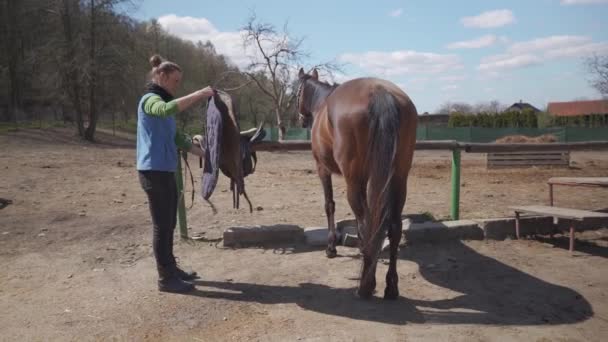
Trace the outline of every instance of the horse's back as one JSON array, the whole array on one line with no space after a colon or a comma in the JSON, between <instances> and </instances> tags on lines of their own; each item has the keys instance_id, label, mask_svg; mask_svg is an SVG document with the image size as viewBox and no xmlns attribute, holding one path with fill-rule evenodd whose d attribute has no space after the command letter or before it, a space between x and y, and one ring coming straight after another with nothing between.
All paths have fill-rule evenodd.
<instances>
[{"instance_id":1,"label":"horse's back","mask_svg":"<svg viewBox=\"0 0 608 342\"><path fill-rule=\"evenodd\" d=\"M386 80L375 78L357 78L346 82L337 87L327 99L323 115L326 125L318 125L326 127L320 133L326 136L331 135L332 146L326 146L322 149L331 152L333 158L343 174L364 172L360 164L365 158L369 144L369 127L370 115L383 115L383 113L370 113L371 103L375 101L379 93L383 91L391 95L394 100L394 104L400 116L400 134L398 150L402 152L409 151L415 143L417 112L413 103L407 94L395 84Z\"/></svg>"}]
</instances>

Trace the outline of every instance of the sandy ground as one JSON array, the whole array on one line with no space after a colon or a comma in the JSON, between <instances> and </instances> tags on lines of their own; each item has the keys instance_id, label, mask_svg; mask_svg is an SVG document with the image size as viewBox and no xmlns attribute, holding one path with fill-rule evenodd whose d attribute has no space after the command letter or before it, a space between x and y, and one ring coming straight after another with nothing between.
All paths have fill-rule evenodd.
<instances>
[{"instance_id":1,"label":"sandy ground","mask_svg":"<svg viewBox=\"0 0 608 342\"><path fill-rule=\"evenodd\" d=\"M139 186L134 165L134 145L132 140L100 134L98 144L81 143L68 130L27 130L0 135L0 198L13 200L0 214L0 341L160 340L165 341L392 341L440 340L461 341L601 341L608 333L608 235L605 230L586 232L573 258L565 251L566 240L476 241L402 246L398 266L401 298L393 303L382 300L387 262L381 259L377 272L378 292L373 300L363 302L354 296L360 262L357 250L339 246L339 258L327 260L323 250L294 245L225 250L217 240L225 228L236 225L288 223L303 226L324 226L323 195L308 152L288 153L261 153L258 171L246 179L247 190L257 210L251 215L247 209L232 210L227 178L222 176L213 198L220 212L214 216L198 193L200 171L193 161L197 193L193 208L187 211L190 234L204 234L204 241L176 243L180 263L203 274L192 295L160 294L156 289L156 275L151 249L151 223L144 193ZM461 218L486 218L513 215L506 206L547 203L547 178L554 176L608 176L608 152L574 153L571 169L486 170L484 155L463 154ZM405 213L429 212L439 219L449 215L450 153L422 151L416 154ZM599 189L555 188L556 205L593 210L608 207L608 191ZM344 181L336 177L334 183L338 219L352 217L344 195Z\"/></svg>"}]
</instances>

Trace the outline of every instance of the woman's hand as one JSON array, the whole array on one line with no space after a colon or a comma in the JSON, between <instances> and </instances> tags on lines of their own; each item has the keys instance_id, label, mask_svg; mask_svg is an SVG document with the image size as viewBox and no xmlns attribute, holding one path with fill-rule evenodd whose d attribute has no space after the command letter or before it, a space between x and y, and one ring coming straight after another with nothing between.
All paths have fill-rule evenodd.
<instances>
[{"instance_id":1,"label":"woman's hand","mask_svg":"<svg viewBox=\"0 0 608 342\"><path fill-rule=\"evenodd\" d=\"M212 87L208 86L204 88L200 90L199 89L200 95L204 98L208 98L214 95L214 91Z\"/></svg>"}]
</instances>

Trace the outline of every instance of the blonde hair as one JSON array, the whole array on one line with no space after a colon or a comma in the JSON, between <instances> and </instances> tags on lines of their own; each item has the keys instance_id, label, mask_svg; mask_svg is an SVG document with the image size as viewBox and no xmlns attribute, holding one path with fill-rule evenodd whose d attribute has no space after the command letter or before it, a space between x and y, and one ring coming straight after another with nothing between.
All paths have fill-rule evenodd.
<instances>
[{"instance_id":1,"label":"blonde hair","mask_svg":"<svg viewBox=\"0 0 608 342\"><path fill-rule=\"evenodd\" d=\"M168 61L164 60L161 56L157 55L153 55L149 61L152 67L150 74L150 78L153 79L161 73L168 74L177 71L181 72L182 70L180 66L173 62Z\"/></svg>"}]
</instances>

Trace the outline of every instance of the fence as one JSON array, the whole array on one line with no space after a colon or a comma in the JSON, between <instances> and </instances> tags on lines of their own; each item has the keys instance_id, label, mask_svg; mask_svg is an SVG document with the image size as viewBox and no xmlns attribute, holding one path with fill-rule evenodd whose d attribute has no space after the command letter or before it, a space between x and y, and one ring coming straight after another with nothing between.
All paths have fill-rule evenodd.
<instances>
[{"instance_id":1,"label":"fence","mask_svg":"<svg viewBox=\"0 0 608 342\"><path fill-rule=\"evenodd\" d=\"M555 136L559 142L565 143L570 142L593 141L608 141L608 128L589 128L567 127L538 129L532 128L491 128L469 127L452 128L427 126L419 126L417 129L417 140L422 141L430 140L434 141L441 140L455 140L460 142L483 143L490 143L502 137L512 135L539 136L545 134L551 134ZM285 140L306 140L310 139L310 130L301 128L288 128L286 134ZM266 141L278 141L278 128L266 128Z\"/></svg>"}]
</instances>

